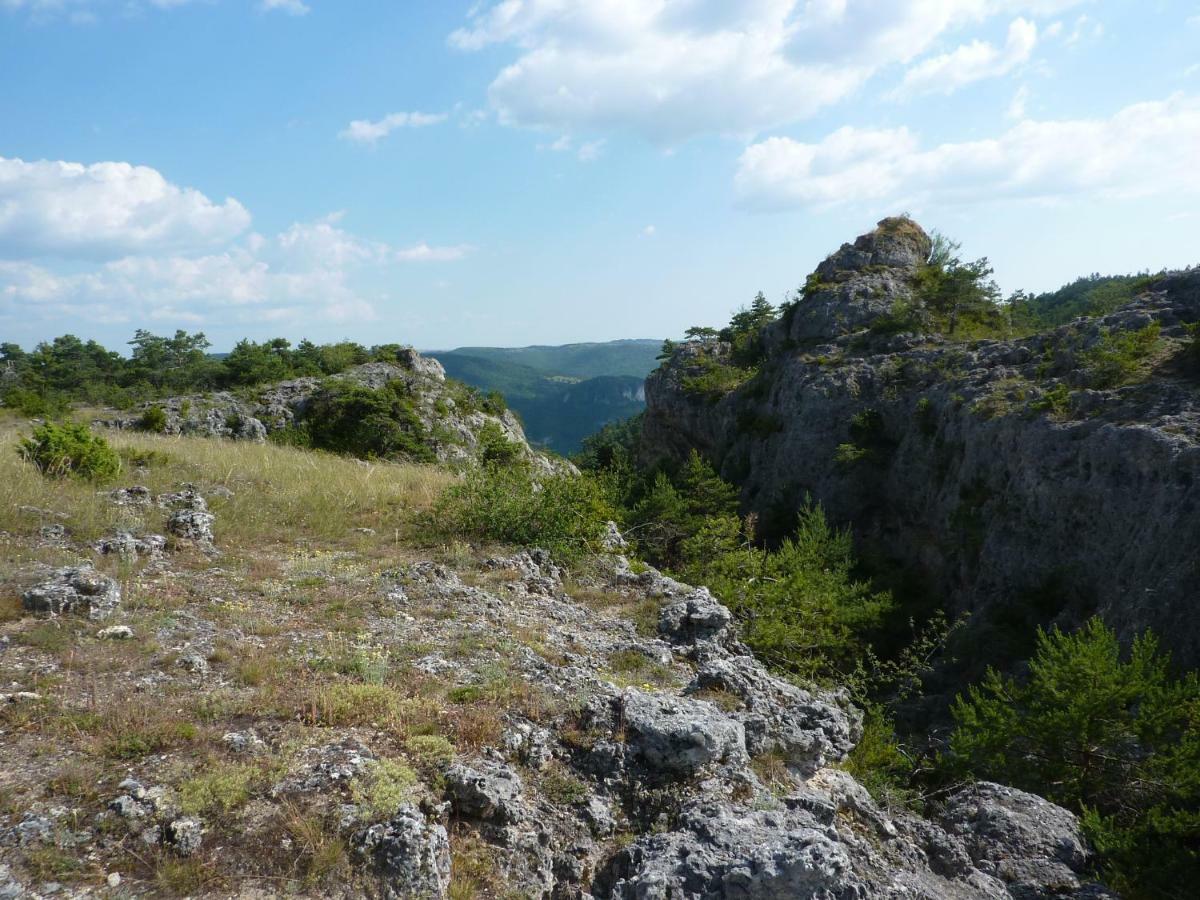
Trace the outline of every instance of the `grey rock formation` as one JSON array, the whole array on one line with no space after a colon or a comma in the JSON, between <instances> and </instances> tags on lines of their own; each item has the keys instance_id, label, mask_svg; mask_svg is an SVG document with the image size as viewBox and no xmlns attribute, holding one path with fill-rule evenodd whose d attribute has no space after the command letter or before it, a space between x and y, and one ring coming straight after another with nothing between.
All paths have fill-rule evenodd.
<instances>
[{"instance_id":1,"label":"grey rock formation","mask_svg":"<svg viewBox=\"0 0 1200 900\"><path fill-rule=\"evenodd\" d=\"M229 392L180 396L145 404L122 417L98 423L110 427L136 429L147 408L158 407L164 410L167 434L192 434L201 436L262 442L269 433L302 423L313 397L328 383L346 382L376 390L397 381L404 385L430 446L440 461L471 459L478 453L480 431L486 426L495 426L542 473L574 469L570 464L554 460L531 449L518 418L510 411L494 414L463 405L465 387L447 381L442 364L411 349L400 350L395 363L376 362L360 365L326 379L303 377L264 387L251 400ZM134 498L113 496L116 502L134 502Z\"/></svg>"},{"instance_id":2,"label":"grey rock formation","mask_svg":"<svg viewBox=\"0 0 1200 900\"><path fill-rule=\"evenodd\" d=\"M1087 889L1096 897L1095 888L1081 885L1078 875L1087 865L1091 854L1081 833L1078 820L1073 814L1037 796L1008 787L984 782L967 787L948 798L937 819L949 833L960 838L978 868L1002 880L1015 898L1032 898L1054 896Z\"/></svg>"},{"instance_id":3,"label":"grey rock formation","mask_svg":"<svg viewBox=\"0 0 1200 900\"><path fill-rule=\"evenodd\" d=\"M823 766L840 761L851 751L861 735L861 715L847 702L831 703L828 696L822 698L766 672L750 656L709 655L700 665L688 692L721 691L734 695L742 701L744 708L731 713L744 727L747 748L751 755L774 754L805 775Z\"/></svg>"},{"instance_id":4,"label":"grey rock formation","mask_svg":"<svg viewBox=\"0 0 1200 900\"><path fill-rule=\"evenodd\" d=\"M1097 611L1126 637L1151 626L1183 665L1200 664L1200 620L1193 614L1200 578L1200 411L1194 376L1172 359L1189 337L1185 327L1200 320L1200 269L1167 275L1122 310L1023 339L953 343L936 333L897 334L872 326L900 303L922 320L912 278L928 250L928 240L915 225L886 222L820 265L803 300L766 331L767 354L754 381L715 399L689 389L687 379L728 358L728 347L690 342L648 378L642 454L647 463L684 457L695 447L741 489L742 507L783 532L808 497L821 503L833 522L852 524L863 550L898 563L952 603L951 613L973 612L968 628L988 628L1003 614L1068 627ZM1082 356L1104 333L1129 331L1155 322L1161 326L1164 353L1149 380L1107 390L1089 386ZM1045 407L1051 391L1067 399L1054 413ZM1054 607L1037 609L1033 597L1055 597Z\"/></svg>"},{"instance_id":5,"label":"grey rock formation","mask_svg":"<svg viewBox=\"0 0 1200 900\"><path fill-rule=\"evenodd\" d=\"M116 554L125 559L152 558L160 556L166 547L166 539L160 535L136 535L129 531L123 530L100 540L93 546L100 555Z\"/></svg>"},{"instance_id":6,"label":"grey rock formation","mask_svg":"<svg viewBox=\"0 0 1200 900\"><path fill-rule=\"evenodd\" d=\"M737 761L746 757L745 727L708 702L648 693L631 687L621 696L621 714L627 733L627 743L638 758L654 771L684 775L711 764L728 761Z\"/></svg>"},{"instance_id":7,"label":"grey rock formation","mask_svg":"<svg viewBox=\"0 0 1200 900\"><path fill-rule=\"evenodd\" d=\"M112 614L119 606L121 598L119 585L112 579L96 571L89 565L59 569L47 580L25 591L22 596L24 607L34 613L52 616L67 614L83 615L92 620L103 620Z\"/></svg>"},{"instance_id":8,"label":"grey rock formation","mask_svg":"<svg viewBox=\"0 0 1200 900\"><path fill-rule=\"evenodd\" d=\"M441 898L446 896L450 886L451 862L448 834L442 825L428 823L424 815L413 806L405 805L386 822L370 826L357 835L354 842L356 851L368 860L378 879L382 895L389 900L407 900L411 898Z\"/></svg>"},{"instance_id":9,"label":"grey rock formation","mask_svg":"<svg viewBox=\"0 0 1200 900\"><path fill-rule=\"evenodd\" d=\"M520 776L506 765L487 761L477 761L471 765L457 764L449 768L445 775L446 795L455 814L460 817L501 826L516 824L522 818L521 795L524 787Z\"/></svg>"}]
</instances>

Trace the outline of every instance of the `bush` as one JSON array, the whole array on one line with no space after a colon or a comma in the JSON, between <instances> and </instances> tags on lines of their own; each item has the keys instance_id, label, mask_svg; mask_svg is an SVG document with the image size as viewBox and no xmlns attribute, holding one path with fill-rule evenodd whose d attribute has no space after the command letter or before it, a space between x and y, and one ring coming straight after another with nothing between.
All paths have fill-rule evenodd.
<instances>
[{"instance_id":1,"label":"bush","mask_svg":"<svg viewBox=\"0 0 1200 900\"><path fill-rule=\"evenodd\" d=\"M449 488L435 505L430 521L432 528L448 537L493 541L527 547L543 547L562 559L572 559L599 547L607 522L615 517L615 511L598 482L586 476L556 475L534 477L526 466L485 466L468 472L463 481Z\"/></svg>"},{"instance_id":2,"label":"bush","mask_svg":"<svg viewBox=\"0 0 1200 900\"><path fill-rule=\"evenodd\" d=\"M147 408L137 422L137 428L142 431L157 433L165 432L168 421L167 413L163 407L155 405Z\"/></svg>"},{"instance_id":3,"label":"bush","mask_svg":"<svg viewBox=\"0 0 1200 900\"><path fill-rule=\"evenodd\" d=\"M952 707L956 728L951 739L950 765L1036 793L1083 814L1085 827L1102 854L1111 886L1127 897L1183 897L1183 885L1200 883L1200 682L1194 672L1177 681L1168 675L1168 658L1158 652L1156 640L1149 632L1134 640L1128 654L1122 654L1116 634L1095 617L1075 634L1040 630L1028 677L1019 681L990 670L981 685L971 687Z\"/></svg>"},{"instance_id":4,"label":"bush","mask_svg":"<svg viewBox=\"0 0 1200 900\"><path fill-rule=\"evenodd\" d=\"M20 441L18 451L23 458L32 463L45 475L51 477L63 477L69 475L95 481L104 481L114 478L121 470L120 458L103 437L93 434L86 425L46 423L35 428L31 436Z\"/></svg>"},{"instance_id":5,"label":"bush","mask_svg":"<svg viewBox=\"0 0 1200 900\"><path fill-rule=\"evenodd\" d=\"M1161 345L1159 322L1153 322L1143 328L1131 331L1105 332L1094 346L1082 354L1082 359L1089 382L1095 388L1113 388L1138 381L1145 377L1154 354Z\"/></svg>"},{"instance_id":6,"label":"bush","mask_svg":"<svg viewBox=\"0 0 1200 900\"><path fill-rule=\"evenodd\" d=\"M351 383L334 381L329 383L314 395L305 413L303 425L314 448L366 458L389 458L404 457L416 461L434 461L434 455L429 445L426 429L417 414L402 382L395 381L377 390Z\"/></svg>"},{"instance_id":7,"label":"bush","mask_svg":"<svg viewBox=\"0 0 1200 900\"><path fill-rule=\"evenodd\" d=\"M755 547L732 530L737 521L712 521L685 545L690 557L681 573L688 582L707 584L742 620L742 636L746 643L773 666L808 678L823 677L851 671L864 650L869 636L880 628L894 605L890 593L874 591L869 583L853 578L855 564L850 533L830 526L821 507L808 503L799 513L796 531L775 549Z\"/></svg>"},{"instance_id":8,"label":"bush","mask_svg":"<svg viewBox=\"0 0 1200 900\"><path fill-rule=\"evenodd\" d=\"M478 434L479 460L485 464L500 465L507 465L518 461L522 455L522 449L520 445L508 437L500 426L490 421L483 425Z\"/></svg>"}]
</instances>

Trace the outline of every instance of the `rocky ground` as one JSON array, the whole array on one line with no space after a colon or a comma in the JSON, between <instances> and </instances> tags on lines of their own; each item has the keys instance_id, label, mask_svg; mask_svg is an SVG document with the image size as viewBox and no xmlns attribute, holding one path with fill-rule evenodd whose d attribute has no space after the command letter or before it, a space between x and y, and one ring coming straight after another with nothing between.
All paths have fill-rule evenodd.
<instances>
[{"instance_id":1,"label":"rocky ground","mask_svg":"<svg viewBox=\"0 0 1200 900\"><path fill-rule=\"evenodd\" d=\"M614 532L611 553L565 570L542 552L431 546L417 534L318 516L252 541L236 520L246 499L234 465L224 475L210 465L193 483L127 487L100 495L64 492L56 508L23 506L4 520L0 621L0 897L195 896L662 898L1107 897L1085 879L1089 855L1073 815L1029 794L990 784L970 785L930 803L927 816L881 807L841 765L860 734L860 717L843 696L803 688L772 676L739 643L728 612L708 594L626 560ZM363 478L373 489L402 471L381 466ZM266 469L296 451L262 447ZM317 474L317 484L352 476L351 468ZM188 445L142 438L177 456Z\"/></svg>"}]
</instances>

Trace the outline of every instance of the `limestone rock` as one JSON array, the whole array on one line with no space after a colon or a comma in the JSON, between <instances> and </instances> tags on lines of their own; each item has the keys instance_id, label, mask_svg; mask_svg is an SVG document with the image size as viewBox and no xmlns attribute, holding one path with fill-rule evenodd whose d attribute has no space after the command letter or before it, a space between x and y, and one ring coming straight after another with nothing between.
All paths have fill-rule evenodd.
<instances>
[{"instance_id":1,"label":"limestone rock","mask_svg":"<svg viewBox=\"0 0 1200 900\"><path fill-rule=\"evenodd\" d=\"M503 764L480 760L469 765L455 764L449 768L444 776L446 795L456 815L461 817L502 826L515 824L521 820L523 813L520 800L524 788L522 780L518 774Z\"/></svg>"},{"instance_id":2,"label":"limestone rock","mask_svg":"<svg viewBox=\"0 0 1200 900\"><path fill-rule=\"evenodd\" d=\"M119 605L121 599L119 585L112 579L96 571L89 565L63 568L55 571L50 579L26 591L22 596L25 608L34 613L52 616L67 614L83 615L93 620L102 620L111 615Z\"/></svg>"},{"instance_id":3,"label":"limestone rock","mask_svg":"<svg viewBox=\"0 0 1200 900\"><path fill-rule=\"evenodd\" d=\"M713 704L702 701L649 693L631 687L623 693L620 700L622 719L627 731L627 742L638 758L652 770L677 775L689 774L704 766L724 761L741 759L746 756L745 732L742 725L726 716Z\"/></svg>"},{"instance_id":4,"label":"limestone rock","mask_svg":"<svg viewBox=\"0 0 1200 900\"><path fill-rule=\"evenodd\" d=\"M1015 898L1036 898L1057 896L1082 888L1078 874L1086 870L1091 855L1076 816L1040 797L1013 788L981 781L948 797L937 818L948 832L960 837L978 867L1006 883Z\"/></svg>"},{"instance_id":5,"label":"limestone rock","mask_svg":"<svg viewBox=\"0 0 1200 900\"><path fill-rule=\"evenodd\" d=\"M451 862L448 835L442 824L429 824L419 810L406 804L389 821L369 827L355 837L356 851L368 860L377 876L383 896L389 900L407 900L411 898L441 898L447 896L450 882Z\"/></svg>"}]
</instances>

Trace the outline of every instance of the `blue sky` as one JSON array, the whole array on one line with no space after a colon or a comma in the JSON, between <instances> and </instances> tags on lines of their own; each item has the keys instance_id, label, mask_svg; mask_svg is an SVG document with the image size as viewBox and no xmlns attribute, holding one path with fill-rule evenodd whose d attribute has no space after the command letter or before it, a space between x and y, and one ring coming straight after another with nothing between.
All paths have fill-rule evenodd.
<instances>
[{"instance_id":1,"label":"blue sky","mask_svg":"<svg viewBox=\"0 0 1200 900\"><path fill-rule=\"evenodd\" d=\"M221 350L241 336L404 342L424 348L677 336L690 324L718 324L759 290L781 300L830 250L901 210L961 241L965 254L990 256L1003 289L1046 290L1091 271L1118 272L1200 263L1200 3L1193 0L572 0L354 0L0 0L0 339L28 344L68 331L118 346L137 328L204 330Z\"/></svg>"}]
</instances>

